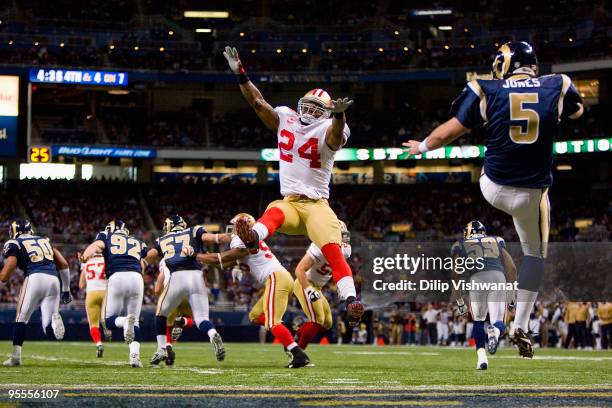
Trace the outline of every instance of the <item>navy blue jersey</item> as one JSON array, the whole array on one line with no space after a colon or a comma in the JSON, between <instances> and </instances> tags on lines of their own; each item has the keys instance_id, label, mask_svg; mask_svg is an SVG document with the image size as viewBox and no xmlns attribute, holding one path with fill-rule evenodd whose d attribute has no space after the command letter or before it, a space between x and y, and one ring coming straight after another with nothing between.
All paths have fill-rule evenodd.
<instances>
[{"instance_id":1,"label":"navy blue jersey","mask_svg":"<svg viewBox=\"0 0 612 408\"><path fill-rule=\"evenodd\" d=\"M482 264L476 263L474 268L466 268L468 273L474 273L482 271L499 271L504 272L502 249L505 249L505 242L501 237L481 235L476 235L468 239L462 239L458 241L452 246L451 253L453 257L471 258L476 259L481 259Z\"/></svg>"},{"instance_id":2,"label":"navy blue jersey","mask_svg":"<svg viewBox=\"0 0 612 408\"><path fill-rule=\"evenodd\" d=\"M549 187L552 183L553 143L557 135L559 122L578 111L581 98L568 76L560 74L533 77L523 74L518 74L504 80L474 80L469 82L457 99L452 104L451 115L457 118L466 128L473 129L482 125L484 129L486 149L484 167L485 174L496 184L530 188L540 188Z\"/></svg>"},{"instance_id":3,"label":"navy blue jersey","mask_svg":"<svg viewBox=\"0 0 612 408\"><path fill-rule=\"evenodd\" d=\"M137 238L116 232L108 233L103 231L98 234L95 239L104 242L105 246L103 253L105 264L105 268L106 277L109 278L114 272L123 272L132 271L140 273L142 272L140 260L146 257L147 245Z\"/></svg>"},{"instance_id":4,"label":"navy blue jersey","mask_svg":"<svg viewBox=\"0 0 612 408\"><path fill-rule=\"evenodd\" d=\"M155 244L155 248L158 252L160 256L164 258L166 265L171 273L183 270L199 270L201 267L194 257L187 257L181 255L183 247L189 245L194 248L196 254L202 252L203 248L202 241L202 235L207 232L203 226L197 226L170 232L157 239Z\"/></svg>"},{"instance_id":5,"label":"navy blue jersey","mask_svg":"<svg viewBox=\"0 0 612 408\"><path fill-rule=\"evenodd\" d=\"M17 237L6 242L3 249L3 253L4 257L15 256L17 259L17 267L22 270L26 276L36 273L43 273L55 276L59 276L54 261L54 256L52 247L49 238L32 235L22 234Z\"/></svg>"}]
</instances>

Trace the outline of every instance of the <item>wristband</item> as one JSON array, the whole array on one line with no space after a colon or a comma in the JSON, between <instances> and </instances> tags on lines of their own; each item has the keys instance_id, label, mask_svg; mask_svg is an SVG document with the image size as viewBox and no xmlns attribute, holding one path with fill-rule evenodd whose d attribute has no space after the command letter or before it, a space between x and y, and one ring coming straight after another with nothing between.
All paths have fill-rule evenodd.
<instances>
[{"instance_id":1,"label":"wristband","mask_svg":"<svg viewBox=\"0 0 612 408\"><path fill-rule=\"evenodd\" d=\"M333 114L334 118L339 119L343 119L344 117L344 112L334 112Z\"/></svg>"},{"instance_id":2,"label":"wristband","mask_svg":"<svg viewBox=\"0 0 612 408\"><path fill-rule=\"evenodd\" d=\"M219 244L219 235L217 232L215 235L215 240L216 244Z\"/></svg>"},{"instance_id":3,"label":"wristband","mask_svg":"<svg viewBox=\"0 0 612 408\"><path fill-rule=\"evenodd\" d=\"M218 261L221 269L223 269L223 267L222 258L220 253L217 253Z\"/></svg>"},{"instance_id":4,"label":"wristband","mask_svg":"<svg viewBox=\"0 0 612 408\"><path fill-rule=\"evenodd\" d=\"M429 149L427 145L427 142L428 138L426 138L420 143L418 148L421 153L424 153L429 151Z\"/></svg>"},{"instance_id":5,"label":"wristband","mask_svg":"<svg viewBox=\"0 0 612 408\"><path fill-rule=\"evenodd\" d=\"M242 85L248 83L250 80L246 73L247 72L241 72L241 73L237 75L238 81L240 85Z\"/></svg>"}]
</instances>

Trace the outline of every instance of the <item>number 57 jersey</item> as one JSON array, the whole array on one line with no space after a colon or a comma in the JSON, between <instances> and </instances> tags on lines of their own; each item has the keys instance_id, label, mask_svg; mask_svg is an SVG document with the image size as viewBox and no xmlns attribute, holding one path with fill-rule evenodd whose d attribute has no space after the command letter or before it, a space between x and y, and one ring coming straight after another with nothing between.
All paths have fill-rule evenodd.
<instances>
[{"instance_id":1,"label":"number 57 jersey","mask_svg":"<svg viewBox=\"0 0 612 408\"><path fill-rule=\"evenodd\" d=\"M558 132L558 124L563 120L569 118L573 119L579 116L581 98L568 76L561 74L534 77L524 74L516 74L502 80L471 80L451 106L451 114L467 128L472 129L483 125L486 141L484 172L495 184L537 189L549 187L552 183L553 144Z\"/></svg>"},{"instance_id":2,"label":"number 57 jersey","mask_svg":"<svg viewBox=\"0 0 612 408\"><path fill-rule=\"evenodd\" d=\"M332 119L323 119L308 125L301 122L296 112L284 106L274 108L279 117L279 125L277 133L279 154L279 174L282 196L295 195L304 195L312 199L329 198L329 185L333 168L336 151L332 150L326 143L325 138L327 130L332 125ZM343 131L344 145L351 134L346 123Z\"/></svg>"}]
</instances>

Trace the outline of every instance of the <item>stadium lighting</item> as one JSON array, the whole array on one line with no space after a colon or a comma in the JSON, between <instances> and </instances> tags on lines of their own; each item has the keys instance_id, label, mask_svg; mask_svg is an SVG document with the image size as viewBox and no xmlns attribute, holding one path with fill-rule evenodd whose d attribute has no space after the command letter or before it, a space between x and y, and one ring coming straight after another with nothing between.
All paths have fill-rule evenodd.
<instances>
[{"instance_id":1,"label":"stadium lighting","mask_svg":"<svg viewBox=\"0 0 612 408\"><path fill-rule=\"evenodd\" d=\"M475 45L474 44L470 44L470 48L474 49L475 47Z\"/></svg>"},{"instance_id":2,"label":"stadium lighting","mask_svg":"<svg viewBox=\"0 0 612 408\"><path fill-rule=\"evenodd\" d=\"M212 31L212 29L208 28L198 28L194 31L197 33L211 33Z\"/></svg>"},{"instance_id":3,"label":"stadium lighting","mask_svg":"<svg viewBox=\"0 0 612 408\"><path fill-rule=\"evenodd\" d=\"M450 15L453 13L452 9L426 9L424 10L415 10L411 13L415 16L433 16L446 15Z\"/></svg>"},{"instance_id":4,"label":"stadium lighting","mask_svg":"<svg viewBox=\"0 0 612 408\"><path fill-rule=\"evenodd\" d=\"M112 51L115 47L112 43L109 47Z\"/></svg>"},{"instance_id":5,"label":"stadium lighting","mask_svg":"<svg viewBox=\"0 0 612 408\"><path fill-rule=\"evenodd\" d=\"M174 31L170 30L169 32L168 30L168 35L171 36L175 35L174 34Z\"/></svg>"},{"instance_id":6,"label":"stadium lighting","mask_svg":"<svg viewBox=\"0 0 612 408\"><path fill-rule=\"evenodd\" d=\"M395 30L394 33L396 36L400 34L401 33L397 30Z\"/></svg>"},{"instance_id":7,"label":"stadium lighting","mask_svg":"<svg viewBox=\"0 0 612 408\"><path fill-rule=\"evenodd\" d=\"M184 17L187 18L229 18L229 12L227 11L185 11L184 13Z\"/></svg>"},{"instance_id":8,"label":"stadium lighting","mask_svg":"<svg viewBox=\"0 0 612 408\"><path fill-rule=\"evenodd\" d=\"M11 39L9 42L9 45L13 45L13 41Z\"/></svg>"},{"instance_id":9,"label":"stadium lighting","mask_svg":"<svg viewBox=\"0 0 612 408\"><path fill-rule=\"evenodd\" d=\"M307 53L308 50L305 48L304 47L301 51L303 52L301 53Z\"/></svg>"},{"instance_id":10,"label":"stadium lighting","mask_svg":"<svg viewBox=\"0 0 612 408\"><path fill-rule=\"evenodd\" d=\"M448 50L450 48L449 45L444 45L444 49Z\"/></svg>"},{"instance_id":11,"label":"stadium lighting","mask_svg":"<svg viewBox=\"0 0 612 408\"><path fill-rule=\"evenodd\" d=\"M557 165L557 170L562 171L571 171L573 169L572 165L566 164L561 164Z\"/></svg>"},{"instance_id":12,"label":"stadium lighting","mask_svg":"<svg viewBox=\"0 0 612 408\"><path fill-rule=\"evenodd\" d=\"M165 50L165 48L164 47L160 47L159 50L160 52L164 52Z\"/></svg>"},{"instance_id":13,"label":"stadium lighting","mask_svg":"<svg viewBox=\"0 0 612 408\"><path fill-rule=\"evenodd\" d=\"M65 45L63 42L58 45L63 48Z\"/></svg>"},{"instance_id":14,"label":"stadium lighting","mask_svg":"<svg viewBox=\"0 0 612 408\"><path fill-rule=\"evenodd\" d=\"M278 54L282 53L282 49L281 48L277 48L279 49L276 49L276 53Z\"/></svg>"},{"instance_id":15,"label":"stadium lighting","mask_svg":"<svg viewBox=\"0 0 612 408\"><path fill-rule=\"evenodd\" d=\"M441 31L451 31L453 27L451 26L444 25L442 26L438 26L438 29Z\"/></svg>"},{"instance_id":16,"label":"stadium lighting","mask_svg":"<svg viewBox=\"0 0 612 408\"><path fill-rule=\"evenodd\" d=\"M328 53L332 53L333 51L333 49L332 48L328 48L327 51Z\"/></svg>"},{"instance_id":17,"label":"stadium lighting","mask_svg":"<svg viewBox=\"0 0 612 408\"><path fill-rule=\"evenodd\" d=\"M134 46L134 50L137 51L139 50L139 46Z\"/></svg>"},{"instance_id":18,"label":"stadium lighting","mask_svg":"<svg viewBox=\"0 0 612 408\"><path fill-rule=\"evenodd\" d=\"M256 53L256 50L255 49L251 49L251 53L254 54Z\"/></svg>"},{"instance_id":19,"label":"stadium lighting","mask_svg":"<svg viewBox=\"0 0 612 408\"><path fill-rule=\"evenodd\" d=\"M245 33L244 32L240 32L239 35L240 37L244 37L245 35Z\"/></svg>"},{"instance_id":20,"label":"stadium lighting","mask_svg":"<svg viewBox=\"0 0 612 408\"><path fill-rule=\"evenodd\" d=\"M40 45L38 44L40 43L36 41L34 44L36 46Z\"/></svg>"},{"instance_id":21,"label":"stadium lighting","mask_svg":"<svg viewBox=\"0 0 612 408\"><path fill-rule=\"evenodd\" d=\"M569 40L569 42L573 42L573 38L570 37Z\"/></svg>"},{"instance_id":22,"label":"stadium lighting","mask_svg":"<svg viewBox=\"0 0 612 408\"><path fill-rule=\"evenodd\" d=\"M421 47L420 49L419 47L417 50L418 53L421 53L422 51Z\"/></svg>"},{"instance_id":23,"label":"stadium lighting","mask_svg":"<svg viewBox=\"0 0 612 408\"><path fill-rule=\"evenodd\" d=\"M382 53L383 51L384 53L384 48L380 47L379 46L378 51Z\"/></svg>"}]
</instances>

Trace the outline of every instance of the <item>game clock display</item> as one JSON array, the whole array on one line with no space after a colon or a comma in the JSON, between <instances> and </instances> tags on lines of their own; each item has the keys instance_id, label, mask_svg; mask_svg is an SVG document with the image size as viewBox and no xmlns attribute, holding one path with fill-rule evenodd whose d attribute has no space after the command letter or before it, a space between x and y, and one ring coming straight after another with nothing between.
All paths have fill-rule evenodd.
<instances>
[{"instance_id":1,"label":"game clock display","mask_svg":"<svg viewBox=\"0 0 612 408\"><path fill-rule=\"evenodd\" d=\"M92 71L88 70L54 69L32 68L29 73L30 82L40 83L73 84L88 85L111 86L127 86L128 82L128 74L124 72Z\"/></svg>"}]
</instances>

